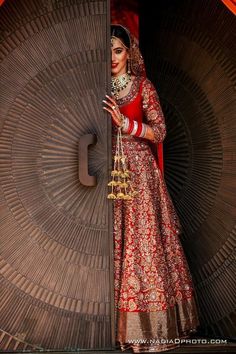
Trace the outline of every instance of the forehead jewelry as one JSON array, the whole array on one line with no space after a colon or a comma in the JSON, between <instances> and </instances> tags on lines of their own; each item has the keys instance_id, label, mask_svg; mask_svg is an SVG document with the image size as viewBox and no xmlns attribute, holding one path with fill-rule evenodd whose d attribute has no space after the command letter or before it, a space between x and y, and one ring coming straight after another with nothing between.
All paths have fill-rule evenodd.
<instances>
[{"instance_id":1,"label":"forehead jewelry","mask_svg":"<svg viewBox=\"0 0 236 354\"><path fill-rule=\"evenodd\" d=\"M122 41L121 39L115 36L111 36L111 45L113 48L114 42L114 40L118 40L122 46L123 47L127 49L129 49Z\"/></svg>"}]
</instances>

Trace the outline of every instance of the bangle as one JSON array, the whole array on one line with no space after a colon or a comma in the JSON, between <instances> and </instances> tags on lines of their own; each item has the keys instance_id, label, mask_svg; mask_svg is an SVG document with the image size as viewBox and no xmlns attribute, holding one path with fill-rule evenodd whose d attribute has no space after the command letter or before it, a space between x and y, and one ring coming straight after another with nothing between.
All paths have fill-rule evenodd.
<instances>
[{"instance_id":1,"label":"bangle","mask_svg":"<svg viewBox=\"0 0 236 354\"><path fill-rule=\"evenodd\" d=\"M139 137L141 137L142 129L142 123L138 122L138 128L135 135Z\"/></svg>"},{"instance_id":2,"label":"bangle","mask_svg":"<svg viewBox=\"0 0 236 354\"><path fill-rule=\"evenodd\" d=\"M129 119L129 125L126 133L131 135L131 133L133 129L134 125L134 121Z\"/></svg>"},{"instance_id":3,"label":"bangle","mask_svg":"<svg viewBox=\"0 0 236 354\"><path fill-rule=\"evenodd\" d=\"M120 117L121 123L120 128L123 128L124 124L124 118L125 118L123 114L121 114Z\"/></svg>"},{"instance_id":4,"label":"bangle","mask_svg":"<svg viewBox=\"0 0 236 354\"><path fill-rule=\"evenodd\" d=\"M120 128L121 126L122 130L123 133L139 137L140 138L144 138L146 134L147 130L147 124L142 123L135 120L130 119L122 114L121 115L121 123L122 121Z\"/></svg>"},{"instance_id":5,"label":"bangle","mask_svg":"<svg viewBox=\"0 0 236 354\"><path fill-rule=\"evenodd\" d=\"M121 124L122 131L123 133L138 137L140 137L144 138L146 134L147 129L147 125L143 123L133 120L130 119L122 114L122 126Z\"/></svg>"},{"instance_id":6,"label":"bangle","mask_svg":"<svg viewBox=\"0 0 236 354\"><path fill-rule=\"evenodd\" d=\"M122 127L123 134L124 132L125 134L128 130L129 124L129 118L128 118L124 116L124 123Z\"/></svg>"},{"instance_id":7,"label":"bangle","mask_svg":"<svg viewBox=\"0 0 236 354\"><path fill-rule=\"evenodd\" d=\"M137 121L133 121L133 128L130 134L131 135L132 135L136 136L138 129L138 122Z\"/></svg>"},{"instance_id":8,"label":"bangle","mask_svg":"<svg viewBox=\"0 0 236 354\"><path fill-rule=\"evenodd\" d=\"M142 131L141 129L140 137L144 138L146 134L147 130L147 125L143 123L142 124Z\"/></svg>"}]
</instances>

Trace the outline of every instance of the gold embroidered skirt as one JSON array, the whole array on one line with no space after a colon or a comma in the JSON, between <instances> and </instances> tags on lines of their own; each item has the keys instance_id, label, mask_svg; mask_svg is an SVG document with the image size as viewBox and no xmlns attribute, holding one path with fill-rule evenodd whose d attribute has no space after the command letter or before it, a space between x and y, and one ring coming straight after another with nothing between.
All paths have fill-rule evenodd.
<instances>
[{"instance_id":1,"label":"gold embroidered skirt","mask_svg":"<svg viewBox=\"0 0 236 354\"><path fill-rule=\"evenodd\" d=\"M181 226L178 217L157 163L148 142L134 137L123 137L124 152L127 156L133 185L138 194L132 201L115 200L113 209L114 217L114 256L116 317L117 331L116 338L122 350L132 348L134 352L156 352L170 349L179 346L179 339L187 336L196 329L199 324L193 282L180 240ZM114 137L113 150L115 147L115 139Z\"/></svg>"}]
</instances>

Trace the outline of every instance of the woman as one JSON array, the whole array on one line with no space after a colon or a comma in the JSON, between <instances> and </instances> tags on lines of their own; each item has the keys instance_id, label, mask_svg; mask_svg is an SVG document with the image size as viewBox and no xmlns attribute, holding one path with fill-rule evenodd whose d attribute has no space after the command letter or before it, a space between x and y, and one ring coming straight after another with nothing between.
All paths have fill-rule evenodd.
<instances>
[{"instance_id":1,"label":"woman","mask_svg":"<svg viewBox=\"0 0 236 354\"><path fill-rule=\"evenodd\" d=\"M145 76L144 63L136 42L127 29L120 25L111 25L112 79L112 97L106 96L104 109L110 113L113 121L113 151L115 155L117 130L122 130L123 152L127 157L130 171L132 175L132 187L138 194L129 193L127 200L118 198L113 193L114 201L114 237L115 245L114 256L115 278L115 294L117 329L117 340L122 350L132 348L134 352L156 352L171 349L180 345L180 338L188 337L190 332L195 331L199 323L197 313L192 280L179 238L181 231L181 226L161 172L149 143L161 143L166 135L165 121L160 105L157 93L153 85Z\"/></svg>"}]
</instances>

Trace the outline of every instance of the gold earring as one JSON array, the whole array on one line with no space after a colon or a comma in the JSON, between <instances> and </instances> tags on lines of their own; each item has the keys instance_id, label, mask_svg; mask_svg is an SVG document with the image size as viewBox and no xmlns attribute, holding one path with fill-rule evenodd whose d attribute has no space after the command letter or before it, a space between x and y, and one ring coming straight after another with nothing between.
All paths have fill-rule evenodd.
<instances>
[{"instance_id":1,"label":"gold earring","mask_svg":"<svg viewBox=\"0 0 236 354\"><path fill-rule=\"evenodd\" d=\"M131 62L128 58L128 60L127 67L128 65L127 70L127 72L130 76L131 72Z\"/></svg>"}]
</instances>

